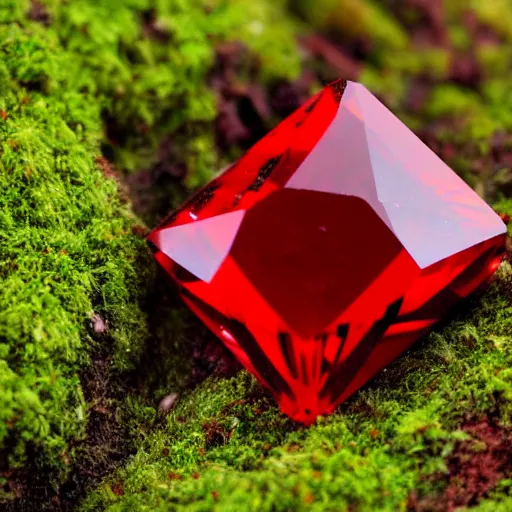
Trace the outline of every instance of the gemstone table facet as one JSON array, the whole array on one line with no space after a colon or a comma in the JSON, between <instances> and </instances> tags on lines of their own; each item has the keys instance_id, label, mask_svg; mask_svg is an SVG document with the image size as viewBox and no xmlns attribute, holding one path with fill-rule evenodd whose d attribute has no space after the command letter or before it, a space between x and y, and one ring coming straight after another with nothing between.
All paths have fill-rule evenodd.
<instances>
[{"instance_id":1,"label":"gemstone table facet","mask_svg":"<svg viewBox=\"0 0 512 512\"><path fill-rule=\"evenodd\" d=\"M177 210L147 237L158 261L177 284L184 301L254 375L271 390L284 413L307 425L319 415L330 412L431 328L449 308L487 281L497 268L504 252L505 225L487 204L361 84L339 80L324 89L274 129L239 160Z\"/></svg>"}]
</instances>

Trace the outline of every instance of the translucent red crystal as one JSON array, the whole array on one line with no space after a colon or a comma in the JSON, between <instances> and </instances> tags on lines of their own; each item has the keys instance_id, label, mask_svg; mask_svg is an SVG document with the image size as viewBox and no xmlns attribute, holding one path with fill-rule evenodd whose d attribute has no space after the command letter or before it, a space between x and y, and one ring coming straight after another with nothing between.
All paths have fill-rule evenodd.
<instances>
[{"instance_id":1,"label":"translucent red crystal","mask_svg":"<svg viewBox=\"0 0 512 512\"><path fill-rule=\"evenodd\" d=\"M192 198L148 236L157 259L177 284L185 302L255 376L272 391L282 410L296 420L309 424L320 414L328 413L430 329L447 309L485 282L495 272L504 252L505 225L476 194L388 110L360 84L339 80L328 86L266 136L240 160Z\"/></svg>"}]
</instances>

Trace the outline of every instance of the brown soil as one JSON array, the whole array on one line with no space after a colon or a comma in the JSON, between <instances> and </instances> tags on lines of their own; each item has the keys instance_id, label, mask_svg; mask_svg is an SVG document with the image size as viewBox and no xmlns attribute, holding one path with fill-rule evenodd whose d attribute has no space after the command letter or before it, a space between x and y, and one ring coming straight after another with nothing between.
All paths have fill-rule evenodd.
<instances>
[{"instance_id":1,"label":"brown soil","mask_svg":"<svg viewBox=\"0 0 512 512\"><path fill-rule=\"evenodd\" d=\"M465 424L462 429L471 436L471 440L459 443L447 461L448 475L437 475L436 480L445 485L444 491L436 496L420 497L414 492L409 498L408 508L409 512L449 512L454 511L461 507L469 507L474 506L494 489L497 483L503 479L512 477L512 432L493 423L488 418Z\"/></svg>"}]
</instances>

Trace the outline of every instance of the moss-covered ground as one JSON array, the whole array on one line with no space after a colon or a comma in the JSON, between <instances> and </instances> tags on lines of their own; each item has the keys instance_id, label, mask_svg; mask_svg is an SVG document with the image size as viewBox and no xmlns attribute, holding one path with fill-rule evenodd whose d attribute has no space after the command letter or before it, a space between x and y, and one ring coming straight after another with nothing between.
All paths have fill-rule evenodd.
<instances>
[{"instance_id":1,"label":"moss-covered ground","mask_svg":"<svg viewBox=\"0 0 512 512\"><path fill-rule=\"evenodd\" d=\"M332 415L306 430L283 417L265 392L180 305L155 266L142 235L190 192L209 178L325 82L341 74L364 82L503 215L512 215L512 124L510 87L512 6L510 2L325 0L317 2L274 0L3 0L0 11L0 508L8 510L401 510L512 510L512 365L512 258L504 262L489 290L461 305L435 330ZM171 412L157 412L158 401L173 391L179 395Z\"/></svg>"},{"instance_id":2,"label":"moss-covered ground","mask_svg":"<svg viewBox=\"0 0 512 512\"><path fill-rule=\"evenodd\" d=\"M321 419L312 427L303 429L285 419L252 378L243 372L230 379L210 379L181 397L178 406L141 444L137 453L122 470L109 478L83 503L83 510L167 510L171 507L193 510L350 510L405 510L409 507L428 510L421 505L436 499L448 509L453 505L471 504L488 493L498 502L511 491L511 476L510 457L512 398L512 352L510 341L512 326L512 269L508 263L503 265L495 283L487 294L460 309L443 329L432 334L331 417ZM466 474L465 464L478 472L484 460L488 465L488 482L474 484ZM503 437L499 449L494 450L488 429ZM465 457L450 474L449 463L460 451ZM476 428L483 421L486 429ZM486 458L477 458L484 451Z\"/></svg>"}]
</instances>

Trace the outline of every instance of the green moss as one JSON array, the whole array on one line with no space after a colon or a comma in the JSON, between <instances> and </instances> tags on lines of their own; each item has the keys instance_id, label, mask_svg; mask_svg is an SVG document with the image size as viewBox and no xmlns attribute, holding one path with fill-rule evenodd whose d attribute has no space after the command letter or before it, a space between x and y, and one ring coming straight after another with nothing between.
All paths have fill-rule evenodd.
<instances>
[{"instance_id":1,"label":"green moss","mask_svg":"<svg viewBox=\"0 0 512 512\"><path fill-rule=\"evenodd\" d=\"M0 180L2 191L0 198L1 275L0 306L0 443L12 469L24 465L28 448L40 452L45 464L65 472L67 460L73 460L68 444L84 435L88 415L78 376L79 368L88 364L90 351L95 346L86 327L93 313L101 314L110 324L109 340L117 354L119 368L130 367L134 357L142 349L146 332L144 316L138 305L142 284L147 274L136 260L148 258L141 241L131 234L134 217L118 198L116 183L104 178L95 163L101 132L100 107L95 100L77 89L73 77L78 68L73 56L62 49L53 35L35 26L25 30L16 25L0 26L0 47L3 53L1 110L4 118L0 123Z\"/></svg>"},{"instance_id":2,"label":"green moss","mask_svg":"<svg viewBox=\"0 0 512 512\"><path fill-rule=\"evenodd\" d=\"M245 372L230 380L209 380L181 398L178 406L167 418L165 424L146 439L135 456L125 468L109 479L83 503L82 510L166 510L170 508L193 510L242 510L255 508L262 510L343 510L355 507L359 510L405 510L409 493L414 489L426 495L437 490L426 476L447 472L445 460L459 441L472 438L460 428L468 417L493 414L504 428L512 428L512 382L509 368L512 363L512 350L507 340L512 333L512 310L511 301L512 267L504 262L495 282L483 298L467 306L441 331L435 332L386 371L367 389L359 393L335 415L320 419L309 429L298 428L280 414L271 401ZM121 497L111 490L121 483L124 493Z\"/></svg>"},{"instance_id":3,"label":"green moss","mask_svg":"<svg viewBox=\"0 0 512 512\"><path fill-rule=\"evenodd\" d=\"M431 49L415 50L408 49L403 51L384 52L380 58L381 62L380 65L390 72L395 72L406 76L408 75L415 76L423 74L428 74L432 79L441 80L446 76L449 65L449 57L445 51L432 48Z\"/></svg>"},{"instance_id":4,"label":"green moss","mask_svg":"<svg viewBox=\"0 0 512 512\"><path fill-rule=\"evenodd\" d=\"M501 214L507 215L511 217L512 219L512 203L509 199L501 198L501 200L497 201L494 205L495 210ZM512 236L512 223L508 223L508 232L509 236Z\"/></svg>"},{"instance_id":5,"label":"green moss","mask_svg":"<svg viewBox=\"0 0 512 512\"><path fill-rule=\"evenodd\" d=\"M471 510L473 512L508 512L512 507L512 497L505 495L498 496L494 499L488 499L483 501L475 507L461 509L463 512Z\"/></svg>"},{"instance_id":6,"label":"green moss","mask_svg":"<svg viewBox=\"0 0 512 512\"><path fill-rule=\"evenodd\" d=\"M471 48L472 41L470 35L465 28L459 25L454 25L450 27L449 33L450 41L453 45L458 51L465 51Z\"/></svg>"},{"instance_id":7,"label":"green moss","mask_svg":"<svg viewBox=\"0 0 512 512\"><path fill-rule=\"evenodd\" d=\"M189 166L191 187L210 179L216 166L212 140L211 125L216 113L214 94L207 86L207 75L213 64L215 54L214 45L228 39L242 40L253 52L253 57L259 63L261 80L297 77L299 70L299 57L293 37L293 26L289 18L284 18L280 2L268 2L205 0L189 0L185 2L115 0L107 2L85 0L63 3L58 0L44 0L52 20L52 24L66 48L72 51L81 67L81 89L96 94L105 116L115 122L115 131L123 139L112 146L118 165L127 171L149 166L155 157L155 148L162 136L171 134L181 153L178 157Z\"/></svg>"},{"instance_id":8,"label":"green moss","mask_svg":"<svg viewBox=\"0 0 512 512\"><path fill-rule=\"evenodd\" d=\"M475 93L450 84L440 85L433 90L430 100L424 113L431 118L442 118L451 117L458 118L462 117L466 118L479 110L479 98Z\"/></svg>"},{"instance_id":9,"label":"green moss","mask_svg":"<svg viewBox=\"0 0 512 512\"><path fill-rule=\"evenodd\" d=\"M373 66L366 66L362 71L360 81L370 90L375 94L379 95L387 105L395 111L401 108L402 100L407 90L407 83L400 74L388 71L383 72L379 69Z\"/></svg>"},{"instance_id":10,"label":"green moss","mask_svg":"<svg viewBox=\"0 0 512 512\"><path fill-rule=\"evenodd\" d=\"M497 77L502 77L507 76L512 60L512 49L510 46L500 45L480 45L477 49L477 55L478 61L488 78Z\"/></svg>"},{"instance_id":11,"label":"green moss","mask_svg":"<svg viewBox=\"0 0 512 512\"><path fill-rule=\"evenodd\" d=\"M512 5L510 0L497 0L491 3L489 2L480 2L477 0L471 0L471 7L482 22L491 27L507 41L512 41L512 29L509 16L512 11Z\"/></svg>"},{"instance_id":12,"label":"green moss","mask_svg":"<svg viewBox=\"0 0 512 512\"><path fill-rule=\"evenodd\" d=\"M314 4L305 0L297 2L294 6L308 21L319 28L335 30L349 37L359 37L370 36L377 46L383 45L394 50L404 50L408 44L408 38L404 29L387 10L383 9L378 3L371 0L356 2L349 0L334 1L330 0L324 0Z\"/></svg>"}]
</instances>

